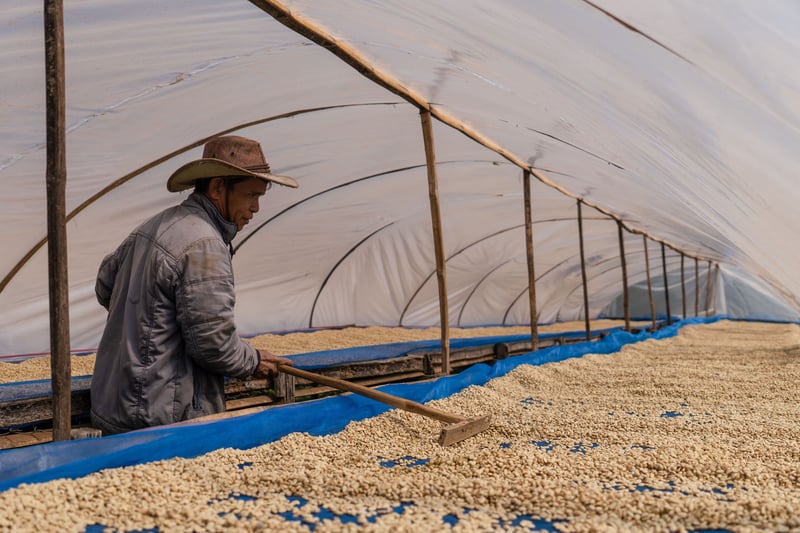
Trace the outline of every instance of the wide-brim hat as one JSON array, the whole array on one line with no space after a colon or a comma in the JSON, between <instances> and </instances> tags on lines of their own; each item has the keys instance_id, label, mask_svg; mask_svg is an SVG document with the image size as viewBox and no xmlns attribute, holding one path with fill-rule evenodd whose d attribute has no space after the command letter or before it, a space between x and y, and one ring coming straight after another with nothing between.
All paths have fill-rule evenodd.
<instances>
[{"instance_id":1,"label":"wide-brim hat","mask_svg":"<svg viewBox=\"0 0 800 533\"><path fill-rule=\"evenodd\" d=\"M175 171L169 178L167 182L167 189L171 192L178 192L192 188L197 180L218 177L230 177L235 176L252 177L290 187L296 188L300 185L291 177L272 174L259 142L245 137L232 135L217 137L210 140L204 145L203 158L186 163Z\"/></svg>"}]
</instances>

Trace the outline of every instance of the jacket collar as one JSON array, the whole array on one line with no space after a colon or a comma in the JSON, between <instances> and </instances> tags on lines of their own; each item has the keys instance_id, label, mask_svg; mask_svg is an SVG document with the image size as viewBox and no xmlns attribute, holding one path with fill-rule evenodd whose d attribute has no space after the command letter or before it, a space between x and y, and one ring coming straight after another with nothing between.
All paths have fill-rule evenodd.
<instances>
[{"instance_id":1,"label":"jacket collar","mask_svg":"<svg viewBox=\"0 0 800 533\"><path fill-rule=\"evenodd\" d=\"M238 230L237 224L224 219L212 202L205 195L193 192L181 205L200 207L207 213L212 223L219 231L223 240L226 244L230 244Z\"/></svg>"}]
</instances>

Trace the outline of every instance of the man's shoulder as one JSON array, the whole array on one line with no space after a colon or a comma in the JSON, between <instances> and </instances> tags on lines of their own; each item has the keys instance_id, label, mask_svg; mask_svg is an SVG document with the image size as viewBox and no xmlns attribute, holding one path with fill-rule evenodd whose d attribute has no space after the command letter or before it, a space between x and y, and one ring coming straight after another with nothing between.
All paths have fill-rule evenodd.
<instances>
[{"instance_id":1,"label":"man's shoulder","mask_svg":"<svg viewBox=\"0 0 800 533\"><path fill-rule=\"evenodd\" d=\"M198 242L211 241L219 241L220 245L224 247L224 243L220 235L203 210L184 203L167 209L152 218L139 228L139 232L148 238L171 255L176 257L184 253Z\"/></svg>"}]
</instances>

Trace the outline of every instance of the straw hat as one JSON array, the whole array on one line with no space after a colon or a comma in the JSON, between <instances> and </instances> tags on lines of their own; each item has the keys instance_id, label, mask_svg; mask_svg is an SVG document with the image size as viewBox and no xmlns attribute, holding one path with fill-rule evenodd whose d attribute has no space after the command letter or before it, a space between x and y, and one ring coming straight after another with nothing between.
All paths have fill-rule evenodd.
<instances>
[{"instance_id":1,"label":"straw hat","mask_svg":"<svg viewBox=\"0 0 800 533\"><path fill-rule=\"evenodd\" d=\"M239 176L252 177L290 187L297 188L298 182L290 177L271 174L270 169L262 150L259 142L240 136L231 135L213 138L205 144L202 159L195 160L185 164L175 171L169 178L167 182L167 189L171 192L178 192L194 187L196 180L216 177Z\"/></svg>"}]
</instances>

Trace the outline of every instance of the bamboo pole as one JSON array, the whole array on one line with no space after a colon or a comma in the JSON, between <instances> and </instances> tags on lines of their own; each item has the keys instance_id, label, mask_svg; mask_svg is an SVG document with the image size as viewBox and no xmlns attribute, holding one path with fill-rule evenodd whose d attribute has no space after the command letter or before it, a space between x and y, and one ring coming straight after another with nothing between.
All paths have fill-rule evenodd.
<instances>
[{"instance_id":1,"label":"bamboo pole","mask_svg":"<svg viewBox=\"0 0 800 533\"><path fill-rule=\"evenodd\" d=\"M695 296L694 309L695 307L694 315L695 317L699 316L699 266L698 264L699 262L697 258L694 258L695 274Z\"/></svg>"},{"instance_id":2,"label":"bamboo pole","mask_svg":"<svg viewBox=\"0 0 800 533\"><path fill-rule=\"evenodd\" d=\"M666 304L667 324L670 325L672 324L672 320L670 306L669 292L667 270L666 265L665 246L663 242L661 244L662 268L663 277L665 300Z\"/></svg>"},{"instance_id":3,"label":"bamboo pole","mask_svg":"<svg viewBox=\"0 0 800 533\"><path fill-rule=\"evenodd\" d=\"M621 266L622 272L623 294L623 301L625 325L625 330L630 332L630 320L629 295L627 273L623 233L623 228L621 222L617 221L618 228L618 232Z\"/></svg>"},{"instance_id":4,"label":"bamboo pole","mask_svg":"<svg viewBox=\"0 0 800 533\"><path fill-rule=\"evenodd\" d=\"M530 171L524 170L523 175L524 201L525 231L529 294L529 302L532 350L538 350L539 345L538 334L538 315L536 297L534 257L533 240L530 175Z\"/></svg>"},{"instance_id":5,"label":"bamboo pole","mask_svg":"<svg viewBox=\"0 0 800 533\"><path fill-rule=\"evenodd\" d=\"M714 311L715 316L718 314L716 308L716 304L715 304L717 288L720 281L720 267L719 263L715 263L715 272L713 289L712 298L712 304Z\"/></svg>"},{"instance_id":6,"label":"bamboo pole","mask_svg":"<svg viewBox=\"0 0 800 533\"><path fill-rule=\"evenodd\" d=\"M648 296L651 316L652 328L655 329L656 325L655 303L653 295L651 278L649 260L649 253L648 249L647 236L643 234L643 239L645 259L647 280Z\"/></svg>"},{"instance_id":7,"label":"bamboo pole","mask_svg":"<svg viewBox=\"0 0 800 533\"><path fill-rule=\"evenodd\" d=\"M582 212L582 200L578 199L577 204L578 226L579 234L579 242L581 266L582 283L583 291L584 313L586 340L591 340L591 333L589 315L588 292L588 288L585 261L584 242Z\"/></svg>"},{"instance_id":8,"label":"bamboo pole","mask_svg":"<svg viewBox=\"0 0 800 533\"><path fill-rule=\"evenodd\" d=\"M449 315L446 282L445 259L442 230L442 224L439 200L437 172L436 173L435 151L431 115L429 111L421 109L420 114L426 158L428 181L429 197L435 253L440 315L442 362L441 371L443 375L449 375L450 369Z\"/></svg>"},{"instance_id":9,"label":"bamboo pole","mask_svg":"<svg viewBox=\"0 0 800 533\"><path fill-rule=\"evenodd\" d=\"M710 311L711 289L711 271L712 263L709 259L708 264L706 286L705 311L706 318L710 317Z\"/></svg>"},{"instance_id":10,"label":"bamboo pole","mask_svg":"<svg viewBox=\"0 0 800 533\"><path fill-rule=\"evenodd\" d=\"M685 256L683 252L679 252L681 257L681 282L682 304L682 318L685 319L687 314L686 299L685 281L685 277L684 264Z\"/></svg>"},{"instance_id":11,"label":"bamboo pole","mask_svg":"<svg viewBox=\"0 0 800 533\"><path fill-rule=\"evenodd\" d=\"M71 429L71 384L68 277L67 262L66 207L65 191L66 187L65 98L63 0L44 0L44 21L46 76L46 133L47 155L46 178L50 324L51 375L53 422L53 440L69 440Z\"/></svg>"}]
</instances>

